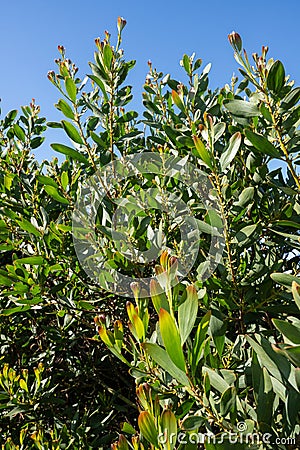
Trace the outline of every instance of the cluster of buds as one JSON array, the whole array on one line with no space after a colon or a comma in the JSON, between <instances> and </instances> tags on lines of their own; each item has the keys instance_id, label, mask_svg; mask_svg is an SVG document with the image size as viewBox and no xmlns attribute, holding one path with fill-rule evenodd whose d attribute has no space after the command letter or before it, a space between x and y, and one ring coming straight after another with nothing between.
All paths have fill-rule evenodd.
<instances>
[{"instance_id":1,"label":"cluster of buds","mask_svg":"<svg viewBox=\"0 0 300 450\"><path fill-rule=\"evenodd\" d=\"M160 257L160 265L158 266L156 266L156 271L157 273L161 273L166 271L170 271L172 268L174 271L175 267L177 270L178 261L176 257L174 256L169 256L169 254L167 250L166 250L164 251L163 251Z\"/></svg>"}]
</instances>

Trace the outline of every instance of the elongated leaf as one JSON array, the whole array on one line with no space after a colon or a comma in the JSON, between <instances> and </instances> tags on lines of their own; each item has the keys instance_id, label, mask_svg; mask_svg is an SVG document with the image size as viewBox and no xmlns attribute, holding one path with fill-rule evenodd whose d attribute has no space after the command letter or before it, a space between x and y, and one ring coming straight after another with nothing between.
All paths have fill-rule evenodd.
<instances>
[{"instance_id":1,"label":"elongated leaf","mask_svg":"<svg viewBox=\"0 0 300 450\"><path fill-rule=\"evenodd\" d=\"M201 426L205 422L205 418L200 416L189 416L183 420L182 425L181 425L184 430L190 431L195 430Z\"/></svg>"},{"instance_id":2,"label":"elongated leaf","mask_svg":"<svg viewBox=\"0 0 300 450\"><path fill-rule=\"evenodd\" d=\"M103 61L105 66L109 69L110 69L113 56L113 53L111 48L109 44L107 44L104 46L103 53Z\"/></svg>"},{"instance_id":3,"label":"elongated leaf","mask_svg":"<svg viewBox=\"0 0 300 450\"><path fill-rule=\"evenodd\" d=\"M20 227L21 228L26 231L36 236L40 236L41 234L39 230L30 222L25 219L21 219L23 220L17 221L17 222Z\"/></svg>"},{"instance_id":4,"label":"elongated leaf","mask_svg":"<svg viewBox=\"0 0 300 450\"><path fill-rule=\"evenodd\" d=\"M300 344L300 328L297 327L291 323L290 322L278 319L274 319L272 320L276 328L290 341L296 344Z\"/></svg>"},{"instance_id":5,"label":"elongated leaf","mask_svg":"<svg viewBox=\"0 0 300 450\"><path fill-rule=\"evenodd\" d=\"M275 392L274 394L272 382L269 374L266 368L264 366L262 370L262 375L259 388L257 402L257 418L258 422L268 423L272 420L273 414L273 405L275 397Z\"/></svg>"},{"instance_id":6,"label":"elongated leaf","mask_svg":"<svg viewBox=\"0 0 300 450\"><path fill-rule=\"evenodd\" d=\"M77 161L78 161L88 166L89 164L88 160L79 152L65 145L57 143L53 143L55 144L51 144L51 146L54 150L58 152L66 155Z\"/></svg>"},{"instance_id":7,"label":"elongated leaf","mask_svg":"<svg viewBox=\"0 0 300 450\"><path fill-rule=\"evenodd\" d=\"M176 418L174 414L171 410L167 409L168 410L164 410L161 416L161 428L162 432L164 435L164 442L163 446L164 450L173 450L176 444L177 430L177 422Z\"/></svg>"},{"instance_id":8,"label":"elongated leaf","mask_svg":"<svg viewBox=\"0 0 300 450\"><path fill-rule=\"evenodd\" d=\"M167 352L171 359L177 367L183 371L185 371L185 363L181 343L179 332L174 319L167 311L161 308L159 315L159 325L162 338Z\"/></svg>"},{"instance_id":9,"label":"elongated leaf","mask_svg":"<svg viewBox=\"0 0 300 450\"><path fill-rule=\"evenodd\" d=\"M296 105L300 98L300 87L295 87L297 88L292 89L283 100L281 104L281 107L287 110L288 110L294 106Z\"/></svg>"},{"instance_id":10,"label":"elongated leaf","mask_svg":"<svg viewBox=\"0 0 300 450\"><path fill-rule=\"evenodd\" d=\"M278 60L272 64L272 65L267 75L267 87L275 93L278 94L281 90L285 83L285 72L283 64Z\"/></svg>"},{"instance_id":11,"label":"elongated leaf","mask_svg":"<svg viewBox=\"0 0 300 450\"><path fill-rule=\"evenodd\" d=\"M28 305L24 305L13 308L9 308L1 311L0 315L7 316L17 313L22 312L28 311L31 307Z\"/></svg>"},{"instance_id":12,"label":"elongated leaf","mask_svg":"<svg viewBox=\"0 0 300 450\"><path fill-rule=\"evenodd\" d=\"M203 375L206 373L208 374L211 386L212 386L216 389L221 393L222 393L227 390L230 386L216 371L212 369L207 367L203 367L202 371Z\"/></svg>"},{"instance_id":13,"label":"elongated leaf","mask_svg":"<svg viewBox=\"0 0 300 450\"><path fill-rule=\"evenodd\" d=\"M55 106L68 118L73 120L74 118L74 114L72 109L68 103L64 100L62 99L61 98Z\"/></svg>"},{"instance_id":14,"label":"elongated leaf","mask_svg":"<svg viewBox=\"0 0 300 450\"><path fill-rule=\"evenodd\" d=\"M260 114L258 107L254 104L240 99L233 99L235 100L230 100L224 101L224 105L229 111L230 112L238 117L249 118L257 116Z\"/></svg>"},{"instance_id":15,"label":"elongated leaf","mask_svg":"<svg viewBox=\"0 0 300 450\"><path fill-rule=\"evenodd\" d=\"M77 90L75 83L72 78L68 77L67 79L66 77L65 83L66 89L69 96L72 101L73 102L75 103L76 102L76 98Z\"/></svg>"},{"instance_id":16,"label":"elongated leaf","mask_svg":"<svg viewBox=\"0 0 300 450\"><path fill-rule=\"evenodd\" d=\"M240 245L241 245L249 239L249 237L253 235L253 234L257 229L258 228L258 224L254 224L252 225L248 225L240 229L237 233L234 239L234 242L236 242Z\"/></svg>"},{"instance_id":17,"label":"elongated leaf","mask_svg":"<svg viewBox=\"0 0 300 450\"><path fill-rule=\"evenodd\" d=\"M41 256L32 256L30 257L25 257L20 259L16 259L15 262L16 263L34 265L42 265L45 261L43 257Z\"/></svg>"},{"instance_id":18,"label":"elongated leaf","mask_svg":"<svg viewBox=\"0 0 300 450\"><path fill-rule=\"evenodd\" d=\"M227 390L224 391L221 397L220 404L220 413L224 418L228 413L232 413L235 412L236 408L236 389L234 386L230 386Z\"/></svg>"},{"instance_id":19,"label":"elongated leaf","mask_svg":"<svg viewBox=\"0 0 300 450\"><path fill-rule=\"evenodd\" d=\"M184 371L178 368L173 362L166 351L162 348L156 344L148 343L143 343L142 346L156 363L165 370L182 385L189 386L189 381Z\"/></svg>"},{"instance_id":20,"label":"elongated leaf","mask_svg":"<svg viewBox=\"0 0 300 450\"><path fill-rule=\"evenodd\" d=\"M275 282L284 286L291 289L293 281L297 283L299 283L299 278L296 277L292 275L284 273L272 273L270 276Z\"/></svg>"},{"instance_id":21,"label":"elongated leaf","mask_svg":"<svg viewBox=\"0 0 300 450\"><path fill-rule=\"evenodd\" d=\"M292 284L292 291L293 297L296 303L299 310L300 310L300 284L295 281L293 281Z\"/></svg>"},{"instance_id":22,"label":"elongated leaf","mask_svg":"<svg viewBox=\"0 0 300 450\"><path fill-rule=\"evenodd\" d=\"M198 307L198 299L197 292L194 286L190 286L186 287L187 297L185 301L179 306L178 310L178 314L179 330L181 339L181 343L184 344L184 343L190 334L194 326L197 317Z\"/></svg>"},{"instance_id":23,"label":"elongated leaf","mask_svg":"<svg viewBox=\"0 0 300 450\"><path fill-rule=\"evenodd\" d=\"M260 134L256 133L253 132L249 130L245 130L245 134L247 138L251 143L254 147L257 150L263 154L265 154L271 156L275 158L280 158L280 154L278 150L272 145L266 137Z\"/></svg>"},{"instance_id":24,"label":"elongated leaf","mask_svg":"<svg viewBox=\"0 0 300 450\"><path fill-rule=\"evenodd\" d=\"M25 135L24 131L18 124L14 124L13 129L15 134L18 138L19 139L23 142L25 142Z\"/></svg>"},{"instance_id":25,"label":"elongated leaf","mask_svg":"<svg viewBox=\"0 0 300 450\"><path fill-rule=\"evenodd\" d=\"M154 418L150 412L146 411L142 411L139 416L138 419L138 425L141 432L145 439L157 448L158 448L158 430L157 430L155 425Z\"/></svg>"},{"instance_id":26,"label":"elongated leaf","mask_svg":"<svg viewBox=\"0 0 300 450\"><path fill-rule=\"evenodd\" d=\"M185 107L180 97L176 91L174 90L172 90L172 98L174 103L181 111L185 113Z\"/></svg>"},{"instance_id":27,"label":"elongated leaf","mask_svg":"<svg viewBox=\"0 0 300 450\"><path fill-rule=\"evenodd\" d=\"M266 367L271 375L281 382L285 379L296 389L297 389L295 378L295 371L293 371L291 365L288 360L279 354L276 353L269 342L264 338L257 334L255 335L256 341L249 336L245 337L251 346L257 354L261 367ZM297 347L300 349L300 346Z\"/></svg>"},{"instance_id":28,"label":"elongated leaf","mask_svg":"<svg viewBox=\"0 0 300 450\"><path fill-rule=\"evenodd\" d=\"M31 149L35 149L37 148L44 142L45 138L45 137L38 136L31 139L30 144Z\"/></svg>"},{"instance_id":29,"label":"elongated leaf","mask_svg":"<svg viewBox=\"0 0 300 450\"><path fill-rule=\"evenodd\" d=\"M54 199L59 202L63 204L69 204L69 201L65 198L61 196L57 190L57 189L52 186L46 185L44 188L47 193Z\"/></svg>"},{"instance_id":30,"label":"elongated leaf","mask_svg":"<svg viewBox=\"0 0 300 450\"><path fill-rule=\"evenodd\" d=\"M166 311L170 312L169 308L169 304L165 293L160 291L162 290L160 285L156 280L152 279L151 278L150 285L150 293L152 302L155 309L158 314L159 314L161 308L165 309Z\"/></svg>"},{"instance_id":31,"label":"elongated leaf","mask_svg":"<svg viewBox=\"0 0 300 450\"><path fill-rule=\"evenodd\" d=\"M208 167L212 168L212 160L210 155L205 145L202 141L198 136L194 135L193 138L196 150L200 159L208 165Z\"/></svg>"},{"instance_id":32,"label":"elongated leaf","mask_svg":"<svg viewBox=\"0 0 300 450\"><path fill-rule=\"evenodd\" d=\"M78 131L70 122L64 120L61 122L66 133L70 138L73 141L79 144L83 145L83 141Z\"/></svg>"},{"instance_id":33,"label":"elongated leaf","mask_svg":"<svg viewBox=\"0 0 300 450\"><path fill-rule=\"evenodd\" d=\"M241 133L237 131L230 139L228 146L222 154L220 158L220 163L221 171L222 171L226 170L235 157L240 147L241 143Z\"/></svg>"},{"instance_id":34,"label":"elongated leaf","mask_svg":"<svg viewBox=\"0 0 300 450\"><path fill-rule=\"evenodd\" d=\"M192 368L193 374L196 372L197 366L201 357L201 353L205 340L208 329L209 324L211 315L211 311L208 311L201 320L201 321L198 326L196 334L193 342L192 355Z\"/></svg>"}]
</instances>

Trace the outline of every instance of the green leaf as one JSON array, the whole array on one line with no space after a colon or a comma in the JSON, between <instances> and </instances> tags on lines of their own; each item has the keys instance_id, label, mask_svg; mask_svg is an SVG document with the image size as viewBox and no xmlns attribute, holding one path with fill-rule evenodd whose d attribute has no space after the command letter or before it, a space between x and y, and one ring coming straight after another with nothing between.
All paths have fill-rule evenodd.
<instances>
[{"instance_id":1,"label":"green leaf","mask_svg":"<svg viewBox=\"0 0 300 450\"><path fill-rule=\"evenodd\" d=\"M293 297L296 303L299 310L300 310L300 284L298 282L294 281L292 283L292 291Z\"/></svg>"},{"instance_id":2,"label":"green leaf","mask_svg":"<svg viewBox=\"0 0 300 450\"><path fill-rule=\"evenodd\" d=\"M284 356L299 368L300 368L300 345L294 346L289 345L285 344L282 344L278 346L280 347L273 346L273 348L277 354Z\"/></svg>"},{"instance_id":3,"label":"green leaf","mask_svg":"<svg viewBox=\"0 0 300 450\"><path fill-rule=\"evenodd\" d=\"M236 409L236 389L234 386L230 386L228 389L223 392L220 401L220 414L224 417L229 413L234 413Z\"/></svg>"},{"instance_id":4,"label":"green leaf","mask_svg":"<svg viewBox=\"0 0 300 450\"><path fill-rule=\"evenodd\" d=\"M186 287L187 297L185 301L179 306L178 311L178 316L179 330L182 346L186 340L189 336L192 330L195 323L197 317L198 307L198 299L197 292L194 286L190 286Z\"/></svg>"},{"instance_id":5,"label":"green leaf","mask_svg":"<svg viewBox=\"0 0 300 450\"><path fill-rule=\"evenodd\" d=\"M272 321L277 329L290 341L296 344L300 344L300 328L297 327L291 323L290 322L278 319L272 319Z\"/></svg>"},{"instance_id":6,"label":"green leaf","mask_svg":"<svg viewBox=\"0 0 300 450\"><path fill-rule=\"evenodd\" d=\"M164 435L164 442L163 446L164 450L173 450L176 444L177 430L177 422L176 418L174 414L171 410L167 409L166 409L162 412L161 419L161 431Z\"/></svg>"},{"instance_id":7,"label":"green leaf","mask_svg":"<svg viewBox=\"0 0 300 450\"><path fill-rule=\"evenodd\" d=\"M166 351L162 348L156 344L148 343L143 343L142 346L156 363L161 367L167 372L181 384L185 386L189 386L189 381L184 371L178 368L173 362Z\"/></svg>"},{"instance_id":8,"label":"green leaf","mask_svg":"<svg viewBox=\"0 0 300 450\"><path fill-rule=\"evenodd\" d=\"M67 118L74 119L74 113L72 109L68 103L65 100L61 99L60 99L56 105L55 105Z\"/></svg>"},{"instance_id":9,"label":"green leaf","mask_svg":"<svg viewBox=\"0 0 300 450\"><path fill-rule=\"evenodd\" d=\"M132 425L127 422L124 422L122 426L121 431L123 431L125 433L134 435L135 433L136 435L136 431L132 426Z\"/></svg>"},{"instance_id":10,"label":"green leaf","mask_svg":"<svg viewBox=\"0 0 300 450\"><path fill-rule=\"evenodd\" d=\"M298 229L300 229L300 223L298 223L288 220L277 220L272 223L272 226L276 226L290 227Z\"/></svg>"},{"instance_id":11,"label":"green leaf","mask_svg":"<svg viewBox=\"0 0 300 450\"><path fill-rule=\"evenodd\" d=\"M17 223L23 230L35 235L36 236L40 236L41 234L39 230L33 225L28 221L26 219L22 219L22 220L17 221Z\"/></svg>"},{"instance_id":12,"label":"green leaf","mask_svg":"<svg viewBox=\"0 0 300 450\"><path fill-rule=\"evenodd\" d=\"M138 113L135 111L128 111L128 112L123 114L117 119L117 123L123 123L131 121L137 118L138 117Z\"/></svg>"},{"instance_id":13,"label":"green leaf","mask_svg":"<svg viewBox=\"0 0 300 450\"><path fill-rule=\"evenodd\" d=\"M219 356L222 357L225 340L226 324L223 319L223 317L221 313L217 310L212 308L211 312L210 323L210 328L211 334L217 349Z\"/></svg>"},{"instance_id":14,"label":"green leaf","mask_svg":"<svg viewBox=\"0 0 300 450\"><path fill-rule=\"evenodd\" d=\"M109 44L106 44L103 49L103 61L105 66L109 69L111 68L111 64L113 56L113 53L111 48Z\"/></svg>"},{"instance_id":15,"label":"green leaf","mask_svg":"<svg viewBox=\"0 0 300 450\"><path fill-rule=\"evenodd\" d=\"M76 97L77 91L76 85L72 78L69 77L65 79L65 84L66 90L69 96L73 103L77 102L76 101Z\"/></svg>"},{"instance_id":16,"label":"green leaf","mask_svg":"<svg viewBox=\"0 0 300 450\"><path fill-rule=\"evenodd\" d=\"M159 314L161 307L169 312L169 305L165 292L161 292L161 287L159 283L155 280L151 278L150 285L150 293L152 302L157 314Z\"/></svg>"},{"instance_id":17,"label":"green leaf","mask_svg":"<svg viewBox=\"0 0 300 450\"><path fill-rule=\"evenodd\" d=\"M20 379L19 383L21 388L22 389L26 391L27 393L28 391L28 387L26 381L24 379Z\"/></svg>"},{"instance_id":18,"label":"green leaf","mask_svg":"<svg viewBox=\"0 0 300 450\"><path fill-rule=\"evenodd\" d=\"M184 68L188 75L190 72L190 57L189 59L188 55L184 54L182 59L182 63Z\"/></svg>"},{"instance_id":19,"label":"green leaf","mask_svg":"<svg viewBox=\"0 0 300 450\"><path fill-rule=\"evenodd\" d=\"M237 204L238 206L242 207L246 205L248 205L249 202L253 200L255 190L253 186L249 186L244 189L240 195Z\"/></svg>"},{"instance_id":20,"label":"green leaf","mask_svg":"<svg viewBox=\"0 0 300 450\"><path fill-rule=\"evenodd\" d=\"M51 144L51 146L54 150L58 152L66 155L70 157L76 161L78 161L88 166L89 164L89 162L86 157L79 152L65 145L57 143L53 143L55 144Z\"/></svg>"},{"instance_id":21,"label":"green leaf","mask_svg":"<svg viewBox=\"0 0 300 450\"><path fill-rule=\"evenodd\" d=\"M286 110L292 109L291 108L296 105L300 98L300 87L295 87L297 88L292 89L283 100L280 106Z\"/></svg>"},{"instance_id":22,"label":"green leaf","mask_svg":"<svg viewBox=\"0 0 300 450\"><path fill-rule=\"evenodd\" d=\"M197 153L200 158L208 167L212 168L212 160L210 155L205 145L199 137L195 135L192 136L193 140Z\"/></svg>"},{"instance_id":23,"label":"green leaf","mask_svg":"<svg viewBox=\"0 0 300 450\"><path fill-rule=\"evenodd\" d=\"M22 312L22 313L29 310L30 308L30 306L28 305L23 305L21 306L20 306L13 308L6 309L1 311L0 315L7 316L12 315L16 313Z\"/></svg>"},{"instance_id":24,"label":"green leaf","mask_svg":"<svg viewBox=\"0 0 300 450\"><path fill-rule=\"evenodd\" d=\"M69 182L68 172L64 171L61 174L61 183L64 190L66 190L67 186L68 186Z\"/></svg>"},{"instance_id":25,"label":"green leaf","mask_svg":"<svg viewBox=\"0 0 300 450\"><path fill-rule=\"evenodd\" d=\"M273 273L269 276L271 276L272 280L279 284L291 289L293 281L294 281L297 283L299 282L299 278L296 277L292 275L284 273Z\"/></svg>"},{"instance_id":26,"label":"green leaf","mask_svg":"<svg viewBox=\"0 0 300 450\"><path fill-rule=\"evenodd\" d=\"M31 139L30 144L31 149L33 149L37 148L44 142L45 138L40 136L38 136Z\"/></svg>"},{"instance_id":27,"label":"green leaf","mask_svg":"<svg viewBox=\"0 0 300 450\"><path fill-rule=\"evenodd\" d=\"M267 75L267 87L276 94L280 92L283 87L285 83L285 72L283 64L278 60L273 63L273 64L269 70L269 71Z\"/></svg>"},{"instance_id":28,"label":"green leaf","mask_svg":"<svg viewBox=\"0 0 300 450\"><path fill-rule=\"evenodd\" d=\"M241 143L241 133L237 131L230 139L228 146L222 154L220 158L220 163L221 171L222 171L226 170L235 157L240 147Z\"/></svg>"},{"instance_id":29,"label":"green leaf","mask_svg":"<svg viewBox=\"0 0 300 450\"><path fill-rule=\"evenodd\" d=\"M139 416L138 419L138 425L141 432L145 439L157 448L158 448L158 430L157 430L155 425L154 418L150 412L146 411L142 411Z\"/></svg>"},{"instance_id":30,"label":"green leaf","mask_svg":"<svg viewBox=\"0 0 300 450\"><path fill-rule=\"evenodd\" d=\"M176 91L174 90L172 90L172 98L175 105L184 113L185 113L185 107L180 97Z\"/></svg>"},{"instance_id":31,"label":"green leaf","mask_svg":"<svg viewBox=\"0 0 300 450\"><path fill-rule=\"evenodd\" d=\"M210 381L211 386L218 390L221 394L231 386L216 372L217 371L207 367L203 367L202 370L204 376L206 372L207 373Z\"/></svg>"},{"instance_id":32,"label":"green leaf","mask_svg":"<svg viewBox=\"0 0 300 450\"><path fill-rule=\"evenodd\" d=\"M258 393L257 404L257 418L258 422L269 423L271 422L273 415L273 405L275 397L275 392L274 394L272 382L269 373L265 367L262 367L262 374Z\"/></svg>"},{"instance_id":33,"label":"green leaf","mask_svg":"<svg viewBox=\"0 0 300 450\"><path fill-rule=\"evenodd\" d=\"M73 141L81 145L85 144L84 143L78 131L70 122L64 120L61 122L66 133L72 141Z\"/></svg>"},{"instance_id":34,"label":"green leaf","mask_svg":"<svg viewBox=\"0 0 300 450\"><path fill-rule=\"evenodd\" d=\"M202 318L200 323L199 324L193 341L192 356L192 365L191 363L193 374L195 373L200 359L201 358L201 354L205 340L208 329L209 324L211 315L211 311L208 311Z\"/></svg>"},{"instance_id":35,"label":"green leaf","mask_svg":"<svg viewBox=\"0 0 300 450\"><path fill-rule=\"evenodd\" d=\"M17 259L13 262L21 264L38 265L42 265L45 261L45 259L41 256L33 256L29 257L25 257L20 259Z\"/></svg>"},{"instance_id":36,"label":"green leaf","mask_svg":"<svg viewBox=\"0 0 300 450\"><path fill-rule=\"evenodd\" d=\"M299 393L300 391L300 368L296 368L295 372L295 376L298 389Z\"/></svg>"},{"instance_id":37,"label":"green leaf","mask_svg":"<svg viewBox=\"0 0 300 450\"><path fill-rule=\"evenodd\" d=\"M177 367L183 371L185 371L185 364L183 352L181 346L181 341L178 329L176 325L173 317L165 310L162 307L159 314L159 325L162 338L167 352L171 359Z\"/></svg>"},{"instance_id":38,"label":"green leaf","mask_svg":"<svg viewBox=\"0 0 300 450\"><path fill-rule=\"evenodd\" d=\"M279 152L269 141L266 137L260 134L256 133L253 132L249 130L245 130L245 134L247 138L251 143L254 147L257 150L263 154L269 155L270 156L274 158L279 158L279 160L281 156Z\"/></svg>"},{"instance_id":39,"label":"green leaf","mask_svg":"<svg viewBox=\"0 0 300 450\"><path fill-rule=\"evenodd\" d=\"M69 204L69 201L65 198L60 195L56 188L52 186L46 185L44 188L47 193L54 199L59 202L63 204Z\"/></svg>"},{"instance_id":40,"label":"green leaf","mask_svg":"<svg viewBox=\"0 0 300 450\"><path fill-rule=\"evenodd\" d=\"M45 185L49 185L54 187L58 189L58 184L51 178L47 176L41 175L37 175L37 179L41 184Z\"/></svg>"},{"instance_id":41,"label":"green leaf","mask_svg":"<svg viewBox=\"0 0 300 450\"><path fill-rule=\"evenodd\" d=\"M25 142L25 135L24 131L18 124L14 124L13 129L15 134L18 138L19 139L23 142Z\"/></svg>"},{"instance_id":42,"label":"green leaf","mask_svg":"<svg viewBox=\"0 0 300 450\"><path fill-rule=\"evenodd\" d=\"M182 427L184 430L191 431L198 429L201 425L202 426L205 421L205 418L200 416L190 416L186 418L185 418L182 423Z\"/></svg>"},{"instance_id":43,"label":"green leaf","mask_svg":"<svg viewBox=\"0 0 300 450\"><path fill-rule=\"evenodd\" d=\"M234 242L236 242L240 245L244 244L257 229L258 227L258 223L252 225L248 225L240 229L237 233L234 239Z\"/></svg>"},{"instance_id":44,"label":"green leaf","mask_svg":"<svg viewBox=\"0 0 300 450\"><path fill-rule=\"evenodd\" d=\"M228 110L229 112L238 117L249 118L251 118L259 115L260 113L258 108L255 104L239 99L236 99L232 100L226 100L224 101L224 105Z\"/></svg>"},{"instance_id":45,"label":"green leaf","mask_svg":"<svg viewBox=\"0 0 300 450\"><path fill-rule=\"evenodd\" d=\"M275 349L266 339L257 334L255 334L256 341L249 336L245 336L247 340L256 353L258 357L261 367L266 367L271 375L281 382L285 379L287 381L296 389L295 374L292 370L292 368L288 360L284 357L274 351ZM294 348L300 348L300 346Z\"/></svg>"}]
</instances>

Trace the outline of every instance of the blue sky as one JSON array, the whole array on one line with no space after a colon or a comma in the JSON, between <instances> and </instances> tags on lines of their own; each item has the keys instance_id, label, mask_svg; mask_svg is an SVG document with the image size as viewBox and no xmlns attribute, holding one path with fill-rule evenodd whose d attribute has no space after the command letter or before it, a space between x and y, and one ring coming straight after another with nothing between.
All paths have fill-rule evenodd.
<instances>
[{"instance_id":1,"label":"blue sky","mask_svg":"<svg viewBox=\"0 0 300 450\"><path fill-rule=\"evenodd\" d=\"M291 76L300 84L299 50L300 46L299 28L300 2L293 0L286 2L275 0L242 2L236 1L162 1L154 0L149 2L85 0L40 1L32 0L27 2L17 0L8 2L1 2L0 41L1 68L0 73L0 92L2 116L11 109L27 104L34 98L41 107L41 112L49 120L61 120L61 116L54 106L60 95L46 77L48 70L55 69L54 59L58 57L57 44L66 46L67 54L79 67L79 74L82 78L89 72L88 61L92 60L95 47L94 38L103 36L106 29L115 37L117 16L123 16L128 22L123 34L123 46L127 59L137 59L137 64L130 76L130 82L133 86L135 95L133 107L141 111L141 93L148 67L147 62L150 58L157 69L184 81L184 75L179 66L179 61L184 53L190 54L194 51L205 63L212 62L210 87L221 86L230 80L233 72L237 73L237 65L226 36L233 30L237 31L243 36L243 43L249 54L260 51L261 45L270 45L269 56L282 60ZM50 158L53 154L49 147L51 142L59 140L59 135L51 133L47 134L46 143L34 152L38 159Z\"/></svg>"}]
</instances>

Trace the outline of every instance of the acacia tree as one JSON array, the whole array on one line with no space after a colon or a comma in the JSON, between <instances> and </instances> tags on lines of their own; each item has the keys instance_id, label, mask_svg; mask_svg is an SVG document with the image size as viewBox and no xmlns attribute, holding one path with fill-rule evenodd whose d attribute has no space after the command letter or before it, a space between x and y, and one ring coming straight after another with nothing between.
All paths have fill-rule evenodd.
<instances>
[{"instance_id":1,"label":"acacia tree","mask_svg":"<svg viewBox=\"0 0 300 450\"><path fill-rule=\"evenodd\" d=\"M184 55L181 62L187 81L187 85L159 72L150 64L143 95L143 117L128 108L133 95L124 82L135 61L126 61L120 46L125 21L119 17L117 44L113 46L108 32L103 40L97 39L94 62L90 64L92 74L83 80L78 77L76 65L66 57L64 48L59 45L58 73L50 72L48 77L62 95L56 105L65 117L62 121L46 124L63 130L71 141L70 145L55 143L51 147L67 157L61 165L55 160L38 164L29 152L42 143L45 120L38 117L37 107L32 103L19 118L14 110L1 121L1 258L2 352L4 365L1 376L2 433L6 448L22 445L44 448L87 448L108 446L118 431L111 410L122 409L126 419L114 449L188 449L199 448L192 440L197 432L205 437L205 448L228 448L232 432L239 438L236 448L255 448L245 434L257 433L260 440L256 448L288 448L289 440L298 434L299 394L299 255L299 149L300 89L287 77L281 61L267 60L268 47L263 47L261 56L254 54L252 66L236 32L229 36L243 79L234 78L224 88L211 91L208 84L209 64L201 72L202 60ZM85 182L110 162L115 167L127 157L142 155L148 151L165 161L174 157L181 169L174 173L158 173L156 166L126 180L117 180L112 192L107 192L97 210L92 244L97 247L96 263L106 267L105 279L98 278L100 286L88 277L77 259L72 240L72 213ZM159 209L155 201L144 210L137 208L137 195L154 187L156 192L176 195L187 205L201 235L195 263L184 279L178 280L178 262L184 255L179 222ZM213 214L208 212L196 193L177 175L190 164L208 179L219 208ZM139 413L135 410L131 385L113 392L106 374L115 365L101 345L101 339L135 379ZM133 278L132 295L136 304L127 303L128 329L123 326L126 314L123 299L105 289L116 270ZM169 253L163 251L158 262L147 264L125 257L130 245L142 251L151 249L154 236L158 236L157 247L169 247ZM212 239L222 235L224 247L218 266L210 277L205 277ZM116 243L114 231L115 215L119 204L127 224L120 231L126 252ZM156 277L145 289L139 282L143 276ZM94 315L100 336L93 336ZM86 243L91 237L83 229L81 237ZM209 432L215 435L215 443L206 436ZM88 388L92 394L83 397Z\"/></svg>"}]
</instances>

